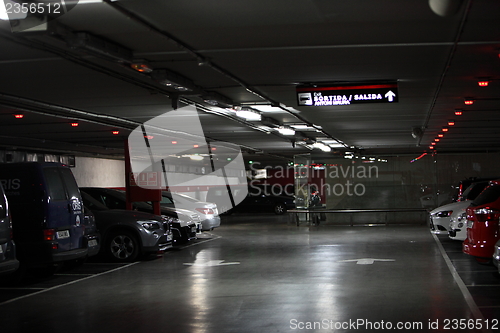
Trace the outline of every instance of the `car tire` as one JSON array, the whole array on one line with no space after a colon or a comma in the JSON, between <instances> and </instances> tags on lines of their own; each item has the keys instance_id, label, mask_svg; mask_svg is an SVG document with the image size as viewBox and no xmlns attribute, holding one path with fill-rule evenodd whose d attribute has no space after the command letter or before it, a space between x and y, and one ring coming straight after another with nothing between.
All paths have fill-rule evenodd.
<instances>
[{"instance_id":1,"label":"car tire","mask_svg":"<svg viewBox=\"0 0 500 333\"><path fill-rule=\"evenodd\" d=\"M274 206L274 213L277 215L281 215L287 212L285 211L287 210L285 204L281 203L279 203Z\"/></svg>"},{"instance_id":2,"label":"car tire","mask_svg":"<svg viewBox=\"0 0 500 333\"><path fill-rule=\"evenodd\" d=\"M110 234L106 243L106 250L108 258L116 262L131 262L136 260L139 254L139 243L136 236L130 232L125 230L116 231Z\"/></svg>"}]
</instances>

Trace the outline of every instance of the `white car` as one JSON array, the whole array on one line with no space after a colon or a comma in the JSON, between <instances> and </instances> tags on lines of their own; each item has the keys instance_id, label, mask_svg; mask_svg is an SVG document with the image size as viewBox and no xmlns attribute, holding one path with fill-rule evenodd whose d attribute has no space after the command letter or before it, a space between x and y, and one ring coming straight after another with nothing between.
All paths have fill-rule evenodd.
<instances>
[{"instance_id":1,"label":"white car","mask_svg":"<svg viewBox=\"0 0 500 333\"><path fill-rule=\"evenodd\" d=\"M169 207L179 209L184 209L196 212L199 216L203 231L208 231L213 229L219 227L221 222L216 203L204 202L183 194L166 191L162 191L162 200L160 204L165 207Z\"/></svg>"},{"instance_id":2,"label":"white car","mask_svg":"<svg viewBox=\"0 0 500 333\"><path fill-rule=\"evenodd\" d=\"M463 241L467 238L467 215L466 210L472 201L468 200L460 203L467 203L466 208L455 208L450 218L451 220L449 228L449 238L454 240Z\"/></svg>"},{"instance_id":3,"label":"white car","mask_svg":"<svg viewBox=\"0 0 500 333\"><path fill-rule=\"evenodd\" d=\"M463 226L458 228L458 224L463 223L463 214L465 210L470 204L481 192L488 184L488 181L481 181L469 185L457 202L450 203L436 208L430 212L429 219L429 225L432 232L436 234L447 234L451 236L454 234L452 238L457 239L456 233L458 229L463 230ZM454 223L452 227L450 229L450 223ZM464 237L461 233L458 237Z\"/></svg>"}]
</instances>

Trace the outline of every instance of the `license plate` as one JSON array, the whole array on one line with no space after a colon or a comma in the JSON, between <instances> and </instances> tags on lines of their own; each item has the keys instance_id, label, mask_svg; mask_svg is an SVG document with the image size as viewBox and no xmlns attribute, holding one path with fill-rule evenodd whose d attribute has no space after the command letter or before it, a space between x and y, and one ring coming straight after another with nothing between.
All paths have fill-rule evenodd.
<instances>
[{"instance_id":1,"label":"license plate","mask_svg":"<svg viewBox=\"0 0 500 333\"><path fill-rule=\"evenodd\" d=\"M69 238L70 236L69 230L65 230L61 231L57 231L56 236L57 239L62 239Z\"/></svg>"},{"instance_id":2,"label":"license plate","mask_svg":"<svg viewBox=\"0 0 500 333\"><path fill-rule=\"evenodd\" d=\"M88 245L88 247L94 247L98 245L98 244L97 240L89 240Z\"/></svg>"}]
</instances>

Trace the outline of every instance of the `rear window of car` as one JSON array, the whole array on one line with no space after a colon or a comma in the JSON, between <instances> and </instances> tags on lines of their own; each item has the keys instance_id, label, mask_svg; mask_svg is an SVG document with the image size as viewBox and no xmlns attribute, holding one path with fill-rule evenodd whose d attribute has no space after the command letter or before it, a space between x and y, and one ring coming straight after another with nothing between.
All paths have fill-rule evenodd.
<instances>
[{"instance_id":1,"label":"rear window of car","mask_svg":"<svg viewBox=\"0 0 500 333\"><path fill-rule=\"evenodd\" d=\"M471 204L471 206L479 206L487 204L495 201L499 199L500 197L500 185L493 185L489 187L487 187L476 199L475 198Z\"/></svg>"},{"instance_id":2,"label":"rear window of car","mask_svg":"<svg viewBox=\"0 0 500 333\"><path fill-rule=\"evenodd\" d=\"M477 182L479 183L474 183L467 188L464 192L462 196L462 200L474 200L484 189L488 184L488 182Z\"/></svg>"},{"instance_id":3,"label":"rear window of car","mask_svg":"<svg viewBox=\"0 0 500 333\"><path fill-rule=\"evenodd\" d=\"M58 168L44 168L43 171L45 177L49 195L51 200L58 201L67 199L65 189L62 178L59 173Z\"/></svg>"}]
</instances>

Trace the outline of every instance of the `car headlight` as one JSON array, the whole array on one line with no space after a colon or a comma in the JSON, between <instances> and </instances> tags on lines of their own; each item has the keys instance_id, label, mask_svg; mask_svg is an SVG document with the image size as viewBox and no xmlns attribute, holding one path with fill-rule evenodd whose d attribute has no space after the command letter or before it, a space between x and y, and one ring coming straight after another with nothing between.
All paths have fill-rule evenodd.
<instances>
[{"instance_id":1,"label":"car headlight","mask_svg":"<svg viewBox=\"0 0 500 333\"><path fill-rule=\"evenodd\" d=\"M452 211L440 211L438 212L433 214L433 216L438 217L447 217L452 216L450 215L454 212Z\"/></svg>"},{"instance_id":2,"label":"car headlight","mask_svg":"<svg viewBox=\"0 0 500 333\"><path fill-rule=\"evenodd\" d=\"M138 223L144 228L147 230L156 230L160 229L160 223L159 223L155 221L139 221L136 223Z\"/></svg>"},{"instance_id":3,"label":"car headlight","mask_svg":"<svg viewBox=\"0 0 500 333\"><path fill-rule=\"evenodd\" d=\"M165 215L162 215L162 219L163 217L164 222L173 223L180 223L181 221L177 218Z\"/></svg>"}]
</instances>

